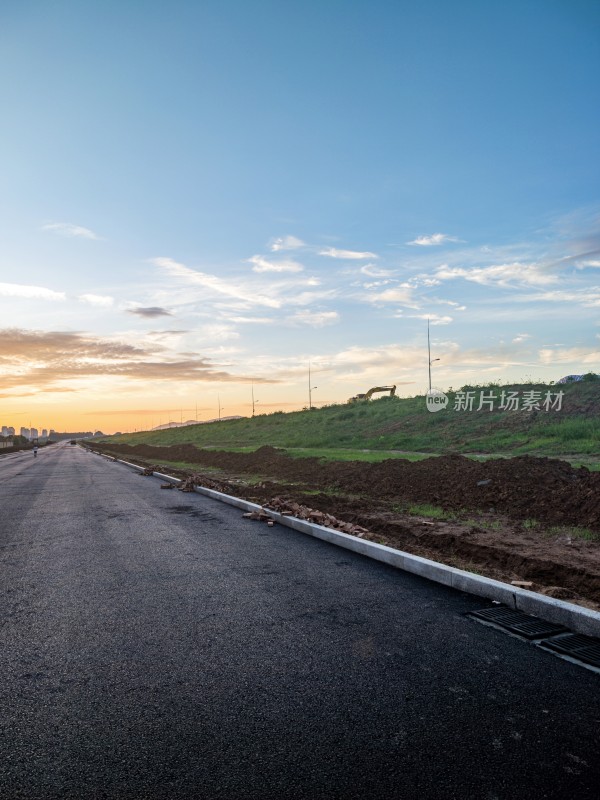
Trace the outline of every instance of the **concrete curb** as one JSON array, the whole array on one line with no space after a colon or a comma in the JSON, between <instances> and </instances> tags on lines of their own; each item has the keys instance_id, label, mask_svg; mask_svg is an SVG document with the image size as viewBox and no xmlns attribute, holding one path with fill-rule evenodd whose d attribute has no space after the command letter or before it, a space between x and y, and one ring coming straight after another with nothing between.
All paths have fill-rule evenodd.
<instances>
[{"instance_id":1,"label":"concrete curb","mask_svg":"<svg viewBox=\"0 0 600 800\"><path fill-rule=\"evenodd\" d=\"M397 568L466 593L497 601L509 607L537 617L543 620L560 624L576 632L600 638L600 612L596 612L577 605L451 567L383 545L363 539L313 523L265 509L273 520L282 525ZM210 498L232 505L246 511L259 511L263 506L197 485L195 491ZM180 479L154 471L154 476L175 484L181 483ZM145 468L119 459L114 460L141 472Z\"/></svg>"}]
</instances>

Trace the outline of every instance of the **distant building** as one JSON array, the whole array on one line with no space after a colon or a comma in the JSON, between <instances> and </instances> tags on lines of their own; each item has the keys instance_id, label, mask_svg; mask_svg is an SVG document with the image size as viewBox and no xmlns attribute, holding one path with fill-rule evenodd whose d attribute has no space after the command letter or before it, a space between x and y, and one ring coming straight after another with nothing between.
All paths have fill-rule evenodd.
<instances>
[{"instance_id":1,"label":"distant building","mask_svg":"<svg viewBox=\"0 0 600 800\"><path fill-rule=\"evenodd\" d=\"M31 439L35 439L39 438L38 428L31 428L30 433L30 437Z\"/></svg>"},{"instance_id":2,"label":"distant building","mask_svg":"<svg viewBox=\"0 0 600 800\"><path fill-rule=\"evenodd\" d=\"M30 429L22 426L20 429L20 435L28 439L30 438Z\"/></svg>"},{"instance_id":3,"label":"distant building","mask_svg":"<svg viewBox=\"0 0 600 800\"><path fill-rule=\"evenodd\" d=\"M8 429L8 435L10 436L14 436L15 434L15 428L11 426L9 426Z\"/></svg>"},{"instance_id":4,"label":"distant building","mask_svg":"<svg viewBox=\"0 0 600 800\"><path fill-rule=\"evenodd\" d=\"M47 438L48 437L48 433L47 429L42 429L41 437L43 438Z\"/></svg>"},{"instance_id":5,"label":"distant building","mask_svg":"<svg viewBox=\"0 0 600 800\"><path fill-rule=\"evenodd\" d=\"M8 427L4 425L3 427L2 425L2 432L1 434L4 438L5 437L9 435L8 431Z\"/></svg>"}]
</instances>

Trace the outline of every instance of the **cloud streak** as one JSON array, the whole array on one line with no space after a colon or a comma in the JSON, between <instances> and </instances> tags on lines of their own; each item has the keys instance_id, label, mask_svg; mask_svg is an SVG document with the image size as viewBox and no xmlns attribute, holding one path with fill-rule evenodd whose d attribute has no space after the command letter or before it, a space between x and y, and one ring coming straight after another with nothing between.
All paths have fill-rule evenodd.
<instances>
[{"instance_id":1,"label":"cloud streak","mask_svg":"<svg viewBox=\"0 0 600 800\"><path fill-rule=\"evenodd\" d=\"M227 282L217 276L194 270L169 258L160 257L151 259L152 263L164 270L167 274L180 279L187 283L201 288L214 295L218 295L241 301L248 305L249 299L256 304L272 308L279 308L281 304L279 300L264 294L251 292L248 288L239 283Z\"/></svg>"},{"instance_id":2,"label":"cloud streak","mask_svg":"<svg viewBox=\"0 0 600 800\"><path fill-rule=\"evenodd\" d=\"M518 262L510 264L504 264L481 267L465 268L443 266L435 272L436 279L444 281L457 279L461 278L468 281L488 286L496 285L502 287L517 285L544 286L559 282L559 277L543 265L535 263L526 264Z\"/></svg>"},{"instance_id":3,"label":"cloud streak","mask_svg":"<svg viewBox=\"0 0 600 800\"><path fill-rule=\"evenodd\" d=\"M259 255L256 255L248 259L249 263L253 264L252 271L258 273L272 272L275 273L295 273L302 272L304 268L302 264L291 259L276 261L270 261Z\"/></svg>"},{"instance_id":4,"label":"cloud streak","mask_svg":"<svg viewBox=\"0 0 600 800\"><path fill-rule=\"evenodd\" d=\"M363 252L340 249L332 247L327 247L322 249L317 253L320 255L336 259L355 260L377 259L378 255L372 252Z\"/></svg>"},{"instance_id":5,"label":"cloud streak","mask_svg":"<svg viewBox=\"0 0 600 800\"><path fill-rule=\"evenodd\" d=\"M425 247L438 246L447 243L459 242L458 238L450 236L446 234L436 233L428 236L424 235L420 236L411 241L407 242L408 245Z\"/></svg>"},{"instance_id":6,"label":"cloud streak","mask_svg":"<svg viewBox=\"0 0 600 800\"><path fill-rule=\"evenodd\" d=\"M44 224L41 229L45 231L49 231L68 238L82 238L92 240L98 240L100 237L94 232L87 228L70 223L60 223L56 222Z\"/></svg>"}]
</instances>

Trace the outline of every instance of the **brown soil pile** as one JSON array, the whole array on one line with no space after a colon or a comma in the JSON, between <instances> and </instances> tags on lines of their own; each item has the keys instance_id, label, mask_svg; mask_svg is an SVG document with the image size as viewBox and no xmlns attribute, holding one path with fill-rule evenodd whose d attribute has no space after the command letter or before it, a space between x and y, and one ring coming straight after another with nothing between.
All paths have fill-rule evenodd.
<instances>
[{"instance_id":1,"label":"brown soil pile","mask_svg":"<svg viewBox=\"0 0 600 800\"><path fill-rule=\"evenodd\" d=\"M195 478L207 486L266 505L276 498L278 503L299 503L368 530L370 539L506 581L523 580L533 581L532 589L600 608L600 536L589 541L581 537L581 528L600 533L600 475L559 460L527 456L478 462L459 455L436 456L416 463L398 458L372 464L361 462L327 462L314 458L292 459L274 447L263 447L252 453L200 450L192 445L157 447L145 445L105 445L101 448L143 464L161 462L182 462L222 471L222 479L213 475ZM439 521L407 513L411 504L430 504L447 510L449 519ZM240 476L252 474L254 483L246 483Z\"/></svg>"}]
</instances>

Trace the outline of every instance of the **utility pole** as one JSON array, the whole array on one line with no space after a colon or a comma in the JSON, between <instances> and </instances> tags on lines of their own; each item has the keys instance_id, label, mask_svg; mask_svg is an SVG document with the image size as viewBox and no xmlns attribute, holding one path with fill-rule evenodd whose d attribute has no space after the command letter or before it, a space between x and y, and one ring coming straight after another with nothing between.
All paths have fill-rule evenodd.
<instances>
[{"instance_id":1,"label":"utility pole","mask_svg":"<svg viewBox=\"0 0 600 800\"><path fill-rule=\"evenodd\" d=\"M428 317L427 322L427 330L428 352L428 358L429 380L429 391L431 392L431 363L430 340L430 322Z\"/></svg>"},{"instance_id":2,"label":"utility pole","mask_svg":"<svg viewBox=\"0 0 600 800\"><path fill-rule=\"evenodd\" d=\"M441 358L431 359L430 340L430 321L428 317L427 324L427 330L428 352L428 358L429 380L429 393L432 389L431 368L431 364L436 361L440 360Z\"/></svg>"},{"instance_id":3,"label":"utility pole","mask_svg":"<svg viewBox=\"0 0 600 800\"><path fill-rule=\"evenodd\" d=\"M311 365L309 360L308 371L308 380L309 402L309 410L312 410L312 390L319 388L316 386L312 387L311 382L312 384L311 377Z\"/></svg>"},{"instance_id":4,"label":"utility pole","mask_svg":"<svg viewBox=\"0 0 600 800\"><path fill-rule=\"evenodd\" d=\"M252 398L252 417L254 417L255 413L255 401L253 387L253 381L251 386Z\"/></svg>"}]
</instances>

